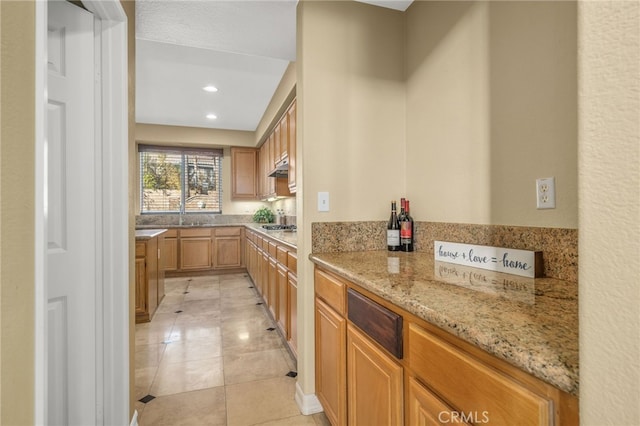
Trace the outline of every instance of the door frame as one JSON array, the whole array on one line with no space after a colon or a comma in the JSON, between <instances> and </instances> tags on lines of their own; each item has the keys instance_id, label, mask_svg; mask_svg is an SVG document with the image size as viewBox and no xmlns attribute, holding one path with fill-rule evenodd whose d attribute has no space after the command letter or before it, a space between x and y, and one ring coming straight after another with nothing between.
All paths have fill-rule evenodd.
<instances>
[{"instance_id":1,"label":"door frame","mask_svg":"<svg viewBox=\"0 0 640 426\"><path fill-rule=\"evenodd\" d=\"M129 424L129 327L129 253L128 186L128 78L127 17L119 0L84 0L82 5L94 15L95 27L94 34L96 57L95 71L96 79L96 150L98 159L96 163L97 177L97 223L102 225L96 232L96 357L96 393L97 397L96 424ZM35 45L35 171L35 335L35 395L35 425L45 425L47 417L47 370L46 341L47 296L46 255L47 250L46 197L47 66L47 1L35 1L36 24Z\"/></svg>"}]
</instances>

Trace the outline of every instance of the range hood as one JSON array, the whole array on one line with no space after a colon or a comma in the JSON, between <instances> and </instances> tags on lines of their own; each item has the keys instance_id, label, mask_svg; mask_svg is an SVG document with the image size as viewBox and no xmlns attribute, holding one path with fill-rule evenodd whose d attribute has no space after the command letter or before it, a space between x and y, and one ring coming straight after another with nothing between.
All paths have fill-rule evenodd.
<instances>
[{"instance_id":1,"label":"range hood","mask_svg":"<svg viewBox=\"0 0 640 426\"><path fill-rule=\"evenodd\" d=\"M285 158L276 163L276 168L267 176L272 177L288 177L289 163L288 158L285 157Z\"/></svg>"}]
</instances>

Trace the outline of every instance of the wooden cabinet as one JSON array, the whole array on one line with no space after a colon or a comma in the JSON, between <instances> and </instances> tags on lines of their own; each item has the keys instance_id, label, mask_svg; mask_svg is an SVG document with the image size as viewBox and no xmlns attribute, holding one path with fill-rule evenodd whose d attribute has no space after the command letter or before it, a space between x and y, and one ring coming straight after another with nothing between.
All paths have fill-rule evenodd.
<instances>
[{"instance_id":1,"label":"wooden cabinet","mask_svg":"<svg viewBox=\"0 0 640 426\"><path fill-rule=\"evenodd\" d=\"M315 293L316 393L332 426L374 424L417 425L473 424L546 426L579 424L578 399L468 343L365 290L355 284L317 266L314 273ZM398 342L387 339L381 329L395 329L395 336L401 336L403 350L399 350ZM371 299L370 307L357 305L359 299ZM368 322L373 328L369 329L366 318L374 316L376 310L384 313ZM409 327L394 327L398 322L393 318L400 318Z\"/></svg>"},{"instance_id":2,"label":"wooden cabinet","mask_svg":"<svg viewBox=\"0 0 640 426\"><path fill-rule=\"evenodd\" d=\"M552 425L553 401L549 398L507 376L415 324L410 324L409 335L410 366L414 373L443 399L451 402L455 409L460 412L489 418L491 424L508 425Z\"/></svg>"},{"instance_id":3,"label":"wooden cabinet","mask_svg":"<svg viewBox=\"0 0 640 426\"><path fill-rule=\"evenodd\" d=\"M276 290L277 296L275 316L278 326L282 332L284 337L287 338L289 331L288 318L289 308L288 304L289 300L288 287L288 274L286 266L279 263L277 264Z\"/></svg>"},{"instance_id":4,"label":"wooden cabinet","mask_svg":"<svg viewBox=\"0 0 640 426\"><path fill-rule=\"evenodd\" d=\"M297 355L298 344L297 329L297 311L297 274L289 271L287 278L288 285L289 315L289 331L287 337L289 345L293 352Z\"/></svg>"},{"instance_id":5,"label":"wooden cabinet","mask_svg":"<svg viewBox=\"0 0 640 426\"><path fill-rule=\"evenodd\" d=\"M287 111L288 121L288 125L287 132L288 136L287 147L287 154L289 162L288 181L288 186L291 193L295 195L297 186L296 181L296 166L297 144L296 126L297 114L297 104L295 99Z\"/></svg>"},{"instance_id":6,"label":"wooden cabinet","mask_svg":"<svg viewBox=\"0 0 640 426\"><path fill-rule=\"evenodd\" d=\"M248 255L247 270L258 292L262 297L267 308L277 325L280 332L294 355L297 355L297 261L294 248L267 237L262 236L250 229L245 229L245 237L246 251Z\"/></svg>"},{"instance_id":7,"label":"wooden cabinet","mask_svg":"<svg viewBox=\"0 0 640 426\"><path fill-rule=\"evenodd\" d=\"M163 254L164 238L162 234L149 238L145 237L136 240L135 253L135 303L136 323L145 322L149 322L153 316L159 304L164 297L164 259Z\"/></svg>"},{"instance_id":8,"label":"wooden cabinet","mask_svg":"<svg viewBox=\"0 0 640 426\"><path fill-rule=\"evenodd\" d=\"M258 150L254 148L231 147L231 198L239 200L255 200L258 196Z\"/></svg>"},{"instance_id":9,"label":"wooden cabinet","mask_svg":"<svg viewBox=\"0 0 640 426\"><path fill-rule=\"evenodd\" d=\"M333 426L347 425L347 400L346 333L346 319L332 308L320 298L316 296L315 301L315 365L316 395L321 403L325 414Z\"/></svg>"},{"instance_id":10,"label":"wooden cabinet","mask_svg":"<svg viewBox=\"0 0 640 426\"><path fill-rule=\"evenodd\" d=\"M165 272L172 272L178 270L178 229L169 229L164 235L164 248L163 252L164 264L164 268Z\"/></svg>"},{"instance_id":11,"label":"wooden cabinet","mask_svg":"<svg viewBox=\"0 0 640 426\"><path fill-rule=\"evenodd\" d=\"M213 268L218 270L223 269L229 269L244 267L242 254L243 240L243 227L221 227L214 230Z\"/></svg>"},{"instance_id":12,"label":"wooden cabinet","mask_svg":"<svg viewBox=\"0 0 640 426\"><path fill-rule=\"evenodd\" d=\"M212 233L210 228L195 228L191 229L180 229L180 271L207 270L212 268Z\"/></svg>"},{"instance_id":13,"label":"wooden cabinet","mask_svg":"<svg viewBox=\"0 0 640 426\"><path fill-rule=\"evenodd\" d=\"M295 120L295 101L293 102L293 111L290 106L279 119L277 123L271 132L265 139L258 151L258 198L264 200L281 197L288 197L295 193L295 163L293 177L291 177L291 162L296 150L295 145L296 141L295 132L296 125ZM276 169L276 163L284 159L288 159L289 163L289 177L268 177Z\"/></svg>"},{"instance_id":14,"label":"wooden cabinet","mask_svg":"<svg viewBox=\"0 0 640 426\"><path fill-rule=\"evenodd\" d=\"M460 425L469 425L462 418L461 414L441 400L434 394L420 383L413 377L409 377L407 397L408 415L408 425L423 426L437 426L445 424ZM475 416L474 420L480 420L480 423L488 423L488 419L486 411ZM465 418L469 417L465 412Z\"/></svg>"},{"instance_id":15,"label":"wooden cabinet","mask_svg":"<svg viewBox=\"0 0 640 426\"><path fill-rule=\"evenodd\" d=\"M382 350L375 346L369 338L350 324L347 327L347 373L348 425L403 425L403 368Z\"/></svg>"}]
</instances>

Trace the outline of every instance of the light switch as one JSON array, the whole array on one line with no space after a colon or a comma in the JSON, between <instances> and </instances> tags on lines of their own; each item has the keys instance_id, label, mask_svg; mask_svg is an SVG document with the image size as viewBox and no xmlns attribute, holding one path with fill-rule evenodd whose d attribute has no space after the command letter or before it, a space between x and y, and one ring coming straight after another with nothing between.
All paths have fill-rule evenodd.
<instances>
[{"instance_id":1,"label":"light switch","mask_svg":"<svg viewBox=\"0 0 640 426\"><path fill-rule=\"evenodd\" d=\"M321 212L328 212L329 210L329 192L318 192L318 211Z\"/></svg>"}]
</instances>

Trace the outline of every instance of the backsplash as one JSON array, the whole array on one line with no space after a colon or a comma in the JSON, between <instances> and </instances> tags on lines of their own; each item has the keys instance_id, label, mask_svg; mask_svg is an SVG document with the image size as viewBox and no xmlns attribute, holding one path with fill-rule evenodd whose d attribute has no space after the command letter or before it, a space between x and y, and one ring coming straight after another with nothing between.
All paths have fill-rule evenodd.
<instances>
[{"instance_id":1,"label":"backsplash","mask_svg":"<svg viewBox=\"0 0 640 426\"><path fill-rule=\"evenodd\" d=\"M465 224L430 222L416 222L414 226L416 235L415 250L433 254L433 240L447 241L528 250L538 250L543 252L544 266L544 276L574 282L578 280L578 230L574 229ZM382 250L386 250L386 221L370 221L366 222L332 222L312 223L312 253Z\"/></svg>"},{"instance_id":2,"label":"backsplash","mask_svg":"<svg viewBox=\"0 0 640 426\"><path fill-rule=\"evenodd\" d=\"M151 225L166 226L222 224L241 224L253 222L253 215L235 215L213 214L187 214L183 215L177 214L147 214L136 216L136 226L147 226Z\"/></svg>"}]
</instances>

